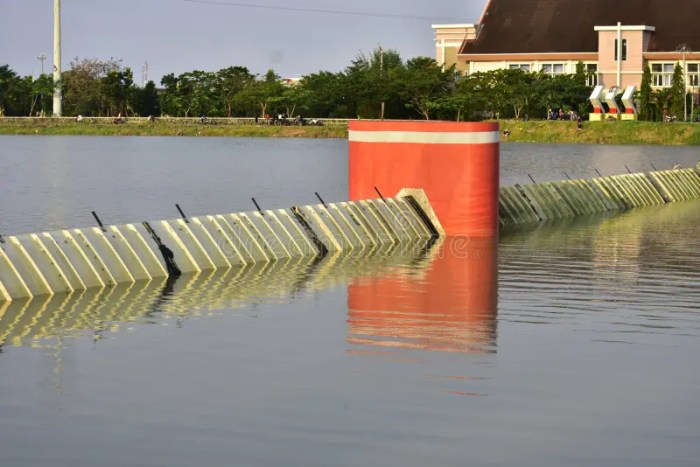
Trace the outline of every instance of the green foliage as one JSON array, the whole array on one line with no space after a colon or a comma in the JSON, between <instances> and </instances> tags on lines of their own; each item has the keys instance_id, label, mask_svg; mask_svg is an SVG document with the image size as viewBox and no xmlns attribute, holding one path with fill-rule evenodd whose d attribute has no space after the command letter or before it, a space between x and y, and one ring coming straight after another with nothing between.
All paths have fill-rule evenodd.
<instances>
[{"instance_id":1,"label":"green foliage","mask_svg":"<svg viewBox=\"0 0 700 467\"><path fill-rule=\"evenodd\" d=\"M417 57L407 62L403 72L401 88L398 95L406 102L407 107L416 111L425 119L429 121L431 111L441 108L436 103L440 97L451 93L455 78L455 66L444 71L434 59L426 57Z\"/></svg>"},{"instance_id":2,"label":"green foliage","mask_svg":"<svg viewBox=\"0 0 700 467\"><path fill-rule=\"evenodd\" d=\"M650 67L646 66L644 69L638 97L639 101L639 120L646 121L654 121L656 118L653 102L652 77Z\"/></svg>"},{"instance_id":3,"label":"green foliage","mask_svg":"<svg viewBox=\"0 0 700 467\"><path fill-rule=\"evenodd\" d=\"M530 73L519 69L494 71L461 76L453 68L443 69L430 57L417 57L404 62L397 50L379 48L356 56L345 70L337 73L322 71L305 76L297 85L286 85L272 69L260 77L241 66L231 66L214 72L197 70L163 76L158 90L151 81L142 88L134 83L133 73L118 60L74 59L60 84L63 90L65 115L104 116L124 115L190 117L251 117L282 113L290 116L352 118L431 119L470 120L495 117L512 118L544 117L549 109L572 109L584 114L588 109L590 90L584 64L579 62L575 75L553 75L542 73ZM0 109L7 115L27 115L50 110L54 84L47 75L37 80L18 77L8 66L0 67Z\"/></svg>"},{"instance_id":4,"label":"green foliage","mask_svg":"<svg viewBox=\"0 0 700 467\"><path fill-rule=\"evenodd\" d=\"M669 101L670 105L669 109L671 116L674 116L680 120L683 116L684 112L685 86L683 76L683 70L679 63L677 63L674 69L670 91Z\"/></svg>"}]
</instances>

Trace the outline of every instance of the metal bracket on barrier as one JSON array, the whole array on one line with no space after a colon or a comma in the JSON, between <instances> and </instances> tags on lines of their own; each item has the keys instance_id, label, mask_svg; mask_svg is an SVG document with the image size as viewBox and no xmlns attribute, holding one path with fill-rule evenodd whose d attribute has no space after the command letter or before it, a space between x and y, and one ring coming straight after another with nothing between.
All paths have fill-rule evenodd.
<instances>
[{"instance_id":1,"label":"metal bracket on barrier","mask_svg":"<svg viewBox=\"0 0 700 467\"><path fill-rule=\"evenodd\" d=\"M326 203L325 202L318 192L315 192L316 197L317 197L323 206L326 207Z\"/></svg>"},{"instance_id":2,"label":"metal bracket on barrier","mask_svg":"<svg viewBox=\"0 0 700 467\"><path fill-rule=\"evenodd\" d=\"M92 211L92 214L97 223L102 231L105 233L107 232L107 231L99 217L95 211Z\"/></svg>"},{"instance_id":3,"label":"metal bracket on barrier","mask_svg":"<svg viewBox=\"0 0 700 467\"><path fill-rule=\"evenodd\" d=\"M258 211L262 214L263 212L259 205L254 197L251 199Z\"/></svg>"},{"instance_id":4,"label":"metal bracket on barrier","mask_svg":"<svg viewBox=\"0 0 700 467\"><path fill-rule=\"evenodd\" d=\"M179 204L176 203L175 205L180 214L185 222L189 224L189 221L187 217L184 213Z\"/></svg>"},{"instance_id":5,"label":"metal bracket on barrier","mask_svg":"<svg viewBox=\"0 0 700 467\"><path fill-rule=\"evenodd\" d=\"M178 277L182 275L182 273L175 261L173 251L168 248L162 241L148 222L145 221L142 223L157 245L159 250L163 256L164 261L166 265L169 275L173 277Z\"/></svg>"}]
</instances>

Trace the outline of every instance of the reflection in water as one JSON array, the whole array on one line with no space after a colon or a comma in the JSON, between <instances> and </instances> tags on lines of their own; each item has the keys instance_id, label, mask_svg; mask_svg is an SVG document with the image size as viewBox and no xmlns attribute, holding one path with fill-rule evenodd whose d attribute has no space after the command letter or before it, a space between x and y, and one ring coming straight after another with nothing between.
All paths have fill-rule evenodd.
<instances>
[{"instance_id":1,"label":"reflection in water","mask_svg":"<svg viewBox=\"0 0 700 467\"><path fill-rule=\"evenodd\" d=\"M432 245L402 245L400 252L395 245L355 255L328 257L321 261L305 258L297 258L267 263L256 264L240 269L220 270L182 277L175 281L161 280L76 292L72 294L49 296L0 304L0 345L7 344L14 346L30 345L35 347L52 346L56 338L76 337L91 334L99 341L103 332L117 331L127 322L156 323L173 318L179 326L184 320L204 315L213 310L238 309L258 303L287 303L309 291L320 290L339 285L345 286L357 276L369 277L387 271L402 270L405 276L421 270L426 257L432 250Z\"/></svg>"},{"instance_id":2,"label":"reflection in water","mask_svg":"<svg viewBox=\"0 0 700 467\"><path fill-rule=\"evenodd\" d=\"M565 225L545 226L537 230L504 235L500 242L500 292L505 298L500 305L500 321L534 324L574 323L583 331L596 333L596 339L628 343L637 342L630 336L662 333L675 335L698 336L697 313L700 296L700 259L696 253L700 244L696 231L700 226L700 202L688 202L673 205L633 210L622 215L574 219Z\"/></svg>"},{"instance_id":3,"label":"reflection in water","mask_svg":"<svg viewBox=\"0 0 700 467\"><path fill-rule=\"evenodd\" d=\"M420 270L399 269L377 277L357 277L348 288L349 328L349 343L355 345L367 345L451 352L472 353L496 352L497 284L497 245L495 239L474 239L467 241L461 238L448 238L430 253L430 257Z\"/></svg>"}]
</instances>

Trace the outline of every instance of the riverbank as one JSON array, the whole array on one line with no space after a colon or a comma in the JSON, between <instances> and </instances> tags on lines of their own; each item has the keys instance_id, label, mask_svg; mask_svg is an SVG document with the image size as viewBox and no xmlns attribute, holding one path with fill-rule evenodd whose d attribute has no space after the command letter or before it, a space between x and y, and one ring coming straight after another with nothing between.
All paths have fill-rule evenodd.
<instances>
[{"instance_id":1,"label":"riverbank","mask_svg":"<svg viewBox=\"0 0 700 467\"><path fill-rule=\"evenodd\" d=\"M338 121L322 126L272 126L238 121L232 122L222 119L203 124L195 119L148 121L144 119L133 119L124 124L114 124L107 120L77 122L73 120L35 119L9 119L0 119L0 134L9 135L79 135L124 136L185 136L315 138L347 138L347 125ZM578 130L575 122L563 121L501 121L501 130L508 130L508 135L501 138L505 142L603 144L693 146L700 146L700 124L684 123L624 122L584 122L584 130Z\"/></svg>"},{"instance_id":2,"label":"riverbank","mask_svg":"<svg viewBox=\"0 0 700 467\"><path fill-rule=\"evenodd\" d=\"M347 125L301 126L276 126L242 122L224 123L213 120L203 124L196 119L173 119L150 122L145 119L131 119L122 124L115 124L107 119L85 119L80 123L72 119L0 119L0 134L9 135L64 135L97 136L184 136L223 137L265 137L288 138L347 138Z\"/></svg>"}]
</instances>

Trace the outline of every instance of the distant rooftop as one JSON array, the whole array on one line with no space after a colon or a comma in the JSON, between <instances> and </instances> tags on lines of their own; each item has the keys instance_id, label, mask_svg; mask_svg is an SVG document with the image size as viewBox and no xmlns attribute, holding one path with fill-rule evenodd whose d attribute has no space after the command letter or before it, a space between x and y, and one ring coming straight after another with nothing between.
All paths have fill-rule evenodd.
<instances>
[{"instance_id":1,"label":"distant rooftop","mask_svg":"<svg viewBox=\"0 0 700 467\"><path fill-rule=\"evenodd\" d=\"M598 33L594 30L594 26L612 26L620 22L624 25L646 25L656 27L648 48L649 52L675 51L680 44L685 44L695 51L700 51L700 0L490 0L482 18L480 32L475 41L465 42L460 53L465 54L588 52L598 52Z\"/></svg>"}]
</instances>

